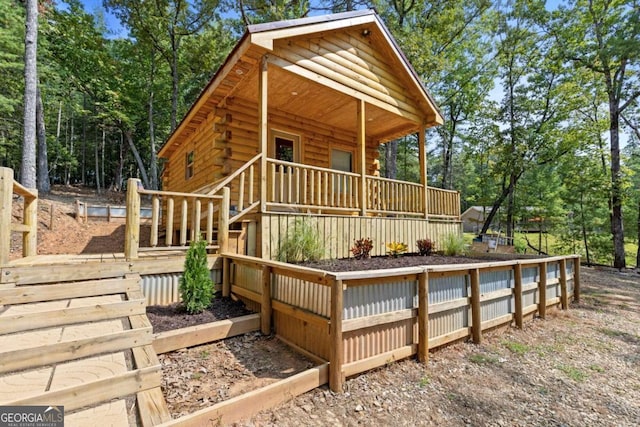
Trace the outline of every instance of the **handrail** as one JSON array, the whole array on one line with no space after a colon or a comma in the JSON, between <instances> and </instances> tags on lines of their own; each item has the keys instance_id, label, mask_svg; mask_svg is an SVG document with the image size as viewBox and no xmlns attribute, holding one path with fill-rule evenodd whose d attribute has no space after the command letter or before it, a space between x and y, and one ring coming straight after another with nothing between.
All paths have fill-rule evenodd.
<instances>
[{"instance_id":1,"label":"handrail","mask_svg":"<svg viewBox=\"0 0 640 427\"><path fill-rule=\"evenodd\" d=\"M14 174L11 168L0 167L0 266L8 264L9 260L12 232L21 232L23 237L22 254L23 257L32 256L37 254L37 227L38 223L37 212L38 194L37 190L28 189L13 179ZM23 197L23 217L22 224L12 224L12 214L13 194L15 193Z\"/></svg>"},{"instance_id":2,"label":"handrail","mask_svg":"<svg viewBox=\"0 0 640 427\"><path fill-rule=\"evenodd\" d=\"M255 156L233 173L218 183L216 185L213 189L209 190L207 194L211 195L217 193L222 188L231 182L235 178L237 177L262 157L262 153L260 153Z\"/></svg>"},{"instance_id":3,"label":"handrail","mask_svg":"<svg viewBox=\"0 0 640 427\"><path fill-rule=\"evenodd\" d=\"M197 193L191 193L175 192L155 190L138 189L138 193L148 195L165 196L182 197L189 198L212 199L222 199L222 196L218 195L208 195Z\"/></svg>"},{"instance_id":4,"label":"handrail","mask_svg":"<svg viewBox=\"0 0 640 427\"><path fill-rule=\"evenodd\" d=\"M366 175L367 180L368 179L386 182L395 183L405 185L409 185L418 187L422 188L422 184L406 181L377 176L370 175Z\"/></svg>"},{"instance_id":5,"label":"handrail","mask_svg":"<svg viewBox=\"0 0 640 427\"><path fill-rule=\"evenodd\" d=\"M335 173L342 175L350 176L355 177L360 177L361 175L356 173L321 167L286 161L268 158L266 162L290 167L304 169L313 170L322 172Z\"/></svg>"}]
</instances>

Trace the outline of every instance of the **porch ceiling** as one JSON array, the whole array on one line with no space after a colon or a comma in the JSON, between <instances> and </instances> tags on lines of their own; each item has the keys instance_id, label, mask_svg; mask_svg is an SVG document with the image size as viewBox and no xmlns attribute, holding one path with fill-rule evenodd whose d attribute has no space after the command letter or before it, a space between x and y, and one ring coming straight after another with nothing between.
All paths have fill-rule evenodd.
<instances>
[{"instance_id":1,"label":"porch ceiling","mask_svg":"<svg viewBox=\"0 0 640 427\"><path fill-rule=\"evenodd\" d=\"M310 119L343 130L355 133L357 128L357 99L323 85L297 75L274 65L270 65L268 71L268 109L274 108L303 118ZM418 130L418 124L405 118L370 104L366 104L366 137L376 141L385 142ZM250 74L244 84L238 86L234 95L239 97L257 102L258 98L257 66Z\"/></svg>"}]
</instances>

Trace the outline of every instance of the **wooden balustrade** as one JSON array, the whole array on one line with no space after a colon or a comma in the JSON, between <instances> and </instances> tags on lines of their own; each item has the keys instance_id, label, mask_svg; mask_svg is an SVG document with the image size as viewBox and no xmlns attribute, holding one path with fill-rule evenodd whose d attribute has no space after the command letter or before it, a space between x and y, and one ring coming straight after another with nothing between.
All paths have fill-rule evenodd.
<instances>
[{"instance_id":1,"label":"wooden balustrade","mask_svg":"<svg viewBox=\"0 0 640 427\"><path fill-rule=\"evenodd\" d=\"M354 212L360 210L359 191L360 175L353 173L272 159L268 159L268 177L267 206L274 206Z\"/></svg>"},{"instance_id":2,"label":"wooden balustrade","mask_svg":"<svg viewBox=\"0 0 640 427\"><path fill-rule=\"evenodd\" d=\"M372 176L366 176L366 186L368 194L367 201L367 211L375 213L384 214L417 215L424 215L423 199L422 196L424 190L422 185L414 183Z\"/></svg>"},{"instance_id":3,"label":"wooden balustrade","mask_svg":"<svg viewBox=\"0 0 640 427\"><path fill-rule=\"evenodd\" d=\"M139 179L129 179L127 193L127 215L125 237L125 255L127 259L137 259L140 248L139 240L140 220L140 199L142 195L151 196L152 215L149 247L141 250L178 249L183 249L187 247L188 240L195 240L199 235L204 238L210 248L218 248L222 251L226 250L228 239L230 191L228 187L222 187L222 195L210 195L148 190L141 188ZM165 240L164 245L159 242L159 231L163 221L165 226ZM174 231L179 230L179 246L173 246ZM214 231L217 227L217 245L214 245ZM166 212L162 221L162 212ZM176 201L178 206L176 212ZM213 214L218 213L217 217Z\"/></svg>"},{"instance_id":4,"label":"wooden balustrade","mask_svg":"<svg viewBox=\"0 0 640 427\"><path fill-rule=\"evenodd\" d=\"M433 217L454 218L459 219L460 213L460 195L458 191L442 189L438 188L428 187L428 213L429 217Z\"/></svg>"},{"instance_id":5,"label":"wooden balustrade","mask_svg":"<svg viewBox=\"0 0 640 427\"><path fill-rule=\"evenodd\" d=\"M11 244L11 232L21 232L23 237L22 257L37 255L37 210L38 194L37 190L27 189L13 179L13 170L9 168L0 167L0 266L8 264ZM12 223L12 204L14 193L23 197L23 217L22 224Z\"/></svg>"}]
</instances>

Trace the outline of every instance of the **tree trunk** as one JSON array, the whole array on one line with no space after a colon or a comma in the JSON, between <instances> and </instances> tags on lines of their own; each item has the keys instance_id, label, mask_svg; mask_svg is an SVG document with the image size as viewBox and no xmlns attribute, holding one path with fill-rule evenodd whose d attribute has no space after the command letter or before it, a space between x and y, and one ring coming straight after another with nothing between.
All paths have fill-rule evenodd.
<instances>
[{"instance_id":1,"label":"tree trunk","mask_svg":"<svg viewBox=\"0 0 640 427\"><path fill-rule=\"evenodd\" d=\"M36 120L37 76L37 46L38 24L38 4L37 0L26 0L25 50L25 64L24 73L25 79L24 102L24 117L22 159L20 177L21 182L25 187L35 189L36 187Z\"/></svg>"},{"instance_id":2,"label":"tree trunk","mask_svg":"<svg viewBox=\"0 0 640 427\"><path fill-rule=\"evenodd\" d=\"M150 188L150 185L147 173L141 158L137 149L133 141L131 131L125 131L124 135L135 159L137 164L140 171L142 181L145 188Z\"/></svg>"},{"instance_id":3,"label":"tree trunk","mask_svg":"<svg viewBox=\"0 0 640 427\"><path fill-rule=\"evenodd\" d=\"M100 176L99 163L99 146L98 129L96 128L95 142L94 147L95 174L96 184L96 189L98 194L102 193L101 192Z\"/></svg>"},{"instance_id":4,"label":"tree trunk","mask_svg":"<svg viewBox=\"0 0 640 427\"><path fill-rule=\"evenodd\" d=\"M638 210L637 229L637 239L638 247L636 257L636 268L640 270L640 200L639 198L638 206Z\"/></svg>"},{"instance_id":5,"label":"tree trunk","mask_svg":"<svg viewBox=\"0 0 640 427\"><path fill-rule=\"evenodd\" d=\"M151 173L150 181L151 189L155 190L159 189L158 180L157 157L155 145L155 135L154 112L154 90L155 62L154 53L152 49L151 54L151 60L149 100L148 116L149 124L150 150L150 175Z\"/></svg>"},{"instance_id":6,"label":"tree trunk","mask_svg":"<svg viewBox=\"0 0 640 427\"><path fill-rule=\"evenodd\" d=\"M397 175L397 152L398 142L395 140L387 142L385 146L385 174L386 178L396 179Z\"/></svg>"},{"instance_id":7,"label":"tree trunk","mask_svg":"<svg viewBox=\"0 0 640 427\"><path fill-rule=\"evenodd\" d=\"M611 196L612 206L611 230L613 239L614 249L614 268L622 269L626 267L622 210L622 197L620 167L619 130L619 117L618 104L614 98L616 96L610 95L609 107L610 111L610 128L611 166L612 192Z\"/></svg>"},{"instance_id":8,"label":"tree trunk","mask_svg":"<svg viewBox=\"0 0 640 427\"><path fill-rule=\"evenodd\" d=\"M177 50L178 48L176 38L174 33L171 33L172 59L171 65L172 85L172 97L171 120L171 130L172 132L176 129L177 125L178 91L179 86L178 65L178 54Z\"/></svg>"},{"instance_id":9,"label":"tree trunk","mask_svg":"<svg viewBox=\"0 0 640 427\"><path fill-rule=\"evenodd\" d=\"M46 136L45 122L42 99L40 90L38 85L37 91L36 114L36 122L38 146L37 159L38 166L37 179L37 186L39 193L46 194L50 192L50 186L48 158Z\"/></svg>"},{"instance_id":10,"label":"tree trunk","mask_svg":"<svg viewBox=\"0 0 640 427\"><path fill-rule=\"evenodd\" d=\"M581 221L582 234L586 255L587 261L587 265L591 267L591 262L590 257L588 243L586 227L584 213L583 199L583 195L581 192L580 199Z\"/></svg>"}]
</instances>

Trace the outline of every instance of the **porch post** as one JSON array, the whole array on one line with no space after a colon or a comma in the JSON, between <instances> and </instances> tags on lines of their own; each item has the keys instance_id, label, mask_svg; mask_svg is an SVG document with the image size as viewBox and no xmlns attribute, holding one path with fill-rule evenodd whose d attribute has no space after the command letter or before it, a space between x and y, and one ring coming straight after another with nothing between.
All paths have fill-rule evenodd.
<instances>
[{"instance_id":1,"label":"porch post","mask_svg":"<svg viewBox=\"0 0 640 427\"><path fill-rule=\"evenodd\" d=\"M420 176L420 181L423 187L423 201L424 217L428 218L429 207L428 206L428 197L427 174L427 167L426 144L426 129L424 121L423 121L420 126L418 134L419 150Z\"/></svg>"},{"instance_id":2,"label":"porch post","mask_svg":"<svg viewBox=\"0 0 640 427\"><path fill-rule=\"evenodd\" d=\"M357 142L359 149L361 175L360 184L360 216L366 216L367 208L367 202L368 198L367 196L366 173L366 132L365 101L361 99L357 99Z\"/></svg>"},{"instance_id":3,"label":"porch post","mask_svg":"<svg viewBox=\"0 0 640 427\"><path fill-rule=\"evenodd\" d=\"M258 132L258 136L260 151L262 155L260 163L260 212L266 212L267 192L267 158L268 136L268 128L267 124L268 118L268 55L264 55L261 60L259 76L258 99L259 127Z\"/></svg>"}]
</instances>

